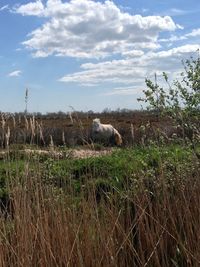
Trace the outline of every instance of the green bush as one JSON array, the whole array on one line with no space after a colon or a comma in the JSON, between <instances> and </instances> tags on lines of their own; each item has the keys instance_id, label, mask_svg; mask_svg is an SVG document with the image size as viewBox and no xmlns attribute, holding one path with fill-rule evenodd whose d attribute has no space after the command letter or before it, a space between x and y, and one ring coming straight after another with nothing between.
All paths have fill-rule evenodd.
<instances>
[{"instance_id":1,"label":"green bush","mask_svg":"<svg viewBox=\"0 0 200 267\"><path fill-rule=\"evenodd\" d=\"M156 112L158 118L163 116L167 116L171 118L178 131L180 132L184 143L190 142L195 152L196 145L200 140L200 74L200 58L199 56L195 59L192 57L186 61L182 61L184 70L181 74L181 79L177 79L170 83L169 79L167 74L163 72L163 77L166 84L166 88L160 86L157 82L157 77L155 73L155 82L151 81L150 79L146 79L146 83L147 89L143 91L145 96L142 98L137 99L148 104L148 109L153 110ZM196 156L199 156L198 152Z\"/></svg>"}]
</instances>

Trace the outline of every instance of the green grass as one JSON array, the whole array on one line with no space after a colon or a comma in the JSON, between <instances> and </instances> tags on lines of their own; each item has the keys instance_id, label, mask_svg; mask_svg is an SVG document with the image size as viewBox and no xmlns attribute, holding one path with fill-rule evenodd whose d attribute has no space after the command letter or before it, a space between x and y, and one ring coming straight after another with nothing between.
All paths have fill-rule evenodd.
<instances>
[{"instance_id":1,"label":"green grass","mask_svg":"<svg viewBox=\"0 0 200 267\"><path fill-rule=\"evenodd\" d=\"M82 188L88 184L95 185L99 188L108 188L111 190L125 191L130 190L136 191L141 181L145 181L148 190L152 190L153 183L159 183L161 173L169 183L173 184L173 177L177 179L178 176L183 180L194 171L195 172L196 165L195 163L197 160L193 154L192 150L188 147L174 146L175 145L162 147L152 146L144 148L136 147L116 150L111 154L98 157L94 157L82 159L64 159L56 160L46 157L36 155L28 158L25 156L22 157L12 152L12 156L10 160L0 162L0 184L5 194L6 190L6 179L16 179L17 175L19 182L24 175L28 166L29 173L40 172L43 183L50 184L63 188L64 191L67 184L74 188L75 193L79 194Z\"/></svg>"}]
</instances>

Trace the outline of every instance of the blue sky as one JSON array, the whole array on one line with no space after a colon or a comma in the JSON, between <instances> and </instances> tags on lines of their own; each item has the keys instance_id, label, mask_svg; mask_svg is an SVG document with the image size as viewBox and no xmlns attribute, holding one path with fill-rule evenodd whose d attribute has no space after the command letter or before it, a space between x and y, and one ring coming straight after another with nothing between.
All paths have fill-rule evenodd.
<instances>
[{"instance_id":1,"label":"blue sky","mask_svg":"<svg viewBox=\"0 0 200 267\"><path fill-rule=\"evenodd\" d=\"M0 9L0 111L13 112L24 111L25 106L24 102L25 90L29 89L28 111L35 112L69 111L71 105L77 110L88 110L101 111L106 108L114 109L121 108L137 109L141 107L136 98L142 95L142 91L145 87L145 77L152 78L155 72L159 75L164 71L168 73L172 79L177 78L182 70L181 60L195 54L200 45L200 1L196 0L164 0L137 0L131 1L123 0L108 1L76 0L67 1L61 0L39 0L35 1L23 0L1 0Z\"/></svg>"}]
</instances>

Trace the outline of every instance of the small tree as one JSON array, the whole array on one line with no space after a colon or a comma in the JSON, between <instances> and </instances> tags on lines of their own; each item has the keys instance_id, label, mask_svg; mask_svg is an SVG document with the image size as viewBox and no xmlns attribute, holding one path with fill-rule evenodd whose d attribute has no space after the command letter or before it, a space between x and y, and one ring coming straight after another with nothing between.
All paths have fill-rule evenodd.
<instances>
[{"instance_id":1,"label":"small tree","mask_svg":"<svg viewBox=\"0 0 200 267\"><path fill-rule=\"evenodd\" d=\"M145 98L139 98L138 101L142 101L148 104L148 109L155 110L158 117L163 116L169 116L173 120L177 127L181 129L184 142L189 139L192 144L194 148L196 142L199 142L200 136L200 57L198 56L195 60L192 56L189 60L182 61L183 66L184 70L181 74L181 80L176 79L170 84L167 73L163 72L163 78L166 83L167 87L165 89L157 84L157 78L155 74L155 83L148 79L145 80L147 88L147 90L144 90Z\"/></svg>"},{"instance_id":2,"label":"small tree","mask_svg":"<svg viewBox=\"0 0 200 267\"><path fill-rule=\"evenodd\" d=\"M148 88L147 90L143 90L144 94L145 94L145 98L139 98L138 101L142 101L149 104L150 105L146 108L149 110L152 110L156 112L157 118L159 118L164 112L166 108L167 104L166 102L168 98L168 96L166 92L162 87L157 84L157 76L155 72L155 83L153 83L150 79L146 79L145 81Z\"/></svg>"}]
</instances>

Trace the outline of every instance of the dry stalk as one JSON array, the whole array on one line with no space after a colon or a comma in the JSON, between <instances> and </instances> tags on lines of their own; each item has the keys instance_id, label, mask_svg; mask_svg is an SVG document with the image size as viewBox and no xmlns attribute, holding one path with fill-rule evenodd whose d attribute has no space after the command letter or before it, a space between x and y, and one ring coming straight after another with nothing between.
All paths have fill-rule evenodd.
<instances>
[{"instance_id":1,"label":"dry stalk","mask_svg":"<svg viewBox=\"0 0 200 267\"><path fill-rule=\"evenodd\" d=\"M73 126L74 122L71 112L69 112L69 117L72 124Z\"/></svg>"},{"instance_id":2,"label":"dry stalk","mask_svg":"<svg viewBox=\"0 0 200 267\"><path fill-rule=\"evenodd\" d=\"M134 144L135 135L134 131L134 127L132 123L131 122L131 127L130 125L131 131L131 135L132 141Z\"/></svg>"},{"instance_id":3,"label":"dry stalk","mask_svg":"<svg viewBox=\"0 0 200 267\"><path fill-rule=\"evenodd\" d=\"M12 115L13 125L14 130L16 127L16 122L15 117L16 116Z\"/></svg>"},{"instance_id":4,"label":"dry stalk","mask_svg":"<svg viewBox=\"0 0 200 267\"><path fill-rule=\"evenodd\" d=\"M50 135L50 142L49 146L51 150L54 150L54 144L52 135Z\"/></svg>"},{"instance_id":5,"label":"dry stalk","mask_svg":"<svg viewBox=\"0 0 200 267\"><path fill-rule=\"evenodd\" d=\"M64 146L66 146L65 133L63 129L62 134L62 141Z\"/></svg>"},{"instance_id":6,"label":"dry stalk","mask_svg":"<svg viewBox=\"0 0 200 267\"><path fill-rule=\"evenodd\" d=\"M6 148L10 147L9 146L10 136L10 128L8 125L7 131L5 135L6 144Z\"/></svg>"},{"instance_id":7,"label":"dry stalk","mask_svg":"<svg viewBox=\"0 0 200 267\"><path fill-rule=\"evenodd\" d=\"M2 138L1 143L2 149L4 147L5 137L5 127L6 123L5 118L3 114L1 114L1 120L2 134Z\"/></svg>"},{"instance_id":8,"label":"dry stalk","mask_svg":"<svg viewBox=\"0 0 200 267\"><path fill-rule=\"evenodd\" d=\"M41 139L43 143L45 146L45 142L43 134L42 125L43 124L38 124L39 130L40 141Z\"/></svg>"},{"instance_id":9,"label":"dry stalk","mask_svg":"<svg viewBox=\"0 0 200 267\"><path fill-rule=\"evenodd\" d=\"M32 145L36 132L36 124L34 115L31 119L30 117L30 121L31 135L31 143Z\"/></svg>"},{"instance_id":10,"label":"dry stalk","mask_svg":"<svg viewBox=\"0 0 200 267\"><path fill-rule=\"evenodd\" d=\"M26 116L24 116L25 122L25 126L27 133L29 129L29 124L28 120Z\"/></svg>"}]
</instances>

